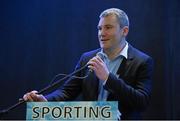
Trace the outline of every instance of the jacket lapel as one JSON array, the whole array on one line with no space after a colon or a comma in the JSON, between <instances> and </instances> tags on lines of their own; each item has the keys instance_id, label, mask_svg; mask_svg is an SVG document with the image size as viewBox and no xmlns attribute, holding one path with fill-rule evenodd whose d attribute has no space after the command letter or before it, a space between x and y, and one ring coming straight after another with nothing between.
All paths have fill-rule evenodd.
<instances>
[{"instance_id":1,"label":"jacket lapel","mask_svg":"<svg viewBox=\"0 0 180 121\"><path fill-rule=\"evenodd\" d=\"M126 72L128 68L134 57L133 51L133 47L129 44L128 51L128 55L127 59L124 57L122 62L117 72L117 73L122 79L126 74Z\"/></svg>"}]
</instances>

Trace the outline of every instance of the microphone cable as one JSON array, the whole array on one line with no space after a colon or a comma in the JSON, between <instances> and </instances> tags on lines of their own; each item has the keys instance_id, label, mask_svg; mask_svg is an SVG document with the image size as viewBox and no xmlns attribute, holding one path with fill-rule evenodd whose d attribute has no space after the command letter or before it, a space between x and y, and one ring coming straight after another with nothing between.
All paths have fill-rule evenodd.
<instances>
[{"instance_id":1,"label":"microphone cable","mask_svg":"<svg viewBox=\"0 0 180 121\"><path fill-rule=\"evenodd\" d=\"M80 77L82 76L69 76L68 74L60 73L56 75L51 79L51 80L49 84L50 85L54 83L52 82L56 82L55 81L58 77L63 76L63 77L68 76L70 78L83 79L87 78L88 76L88 74L85 74L87 75ZM58 80L57 79L57 81L58 81Z\"/></svg>"},{"instance_id":2,"label":"microphone cable","mask_svg":"<svg viewBox=\"0 0 180 121\"><path fill-rule=\"evenodd\" d=\"M57 74L55 77L54 75L53 82L58 76L63 75L64 75L64 77L58 80L50 85L48 85L48 86L44 88L37 92L39 93L36 94L41 94L49 90L55 86L59 84L59 85L64 83L65 81L65 79L72 77L76 78L83 79L87 77L88 77L88 73L87 75L83 77L73 76L75 74L86 68L88 65L87 63L86 65L85 65L69 74L68 75L64 74ZM0 117L5 114L21 105L22 104L26 102L24 99L20 98L18 102L11 106L3 110L0 110ZM93 72L91 71L89 70L89 72Z\"/></svg>"}]
</instances>

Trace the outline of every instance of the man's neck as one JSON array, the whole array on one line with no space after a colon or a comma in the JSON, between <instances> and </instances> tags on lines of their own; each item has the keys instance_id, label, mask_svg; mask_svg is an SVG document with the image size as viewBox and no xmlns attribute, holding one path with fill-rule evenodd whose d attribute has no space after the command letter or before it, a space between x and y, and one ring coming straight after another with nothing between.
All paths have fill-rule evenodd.
<instances>
[{"instance_id":1,"label":"man's neck","mask_svg":"<svg viewBox=\"0 0 180 121\"><path fill-rule=\"evenodd\" d=\"M119 53L123 50L126 45L126 41L124 40L122 41L121 42L121 43L117 46L113 48L105 50L104 51L107 55L110 60L112 60L116 57L117 57Z\"/></svg>"}]
</instances>

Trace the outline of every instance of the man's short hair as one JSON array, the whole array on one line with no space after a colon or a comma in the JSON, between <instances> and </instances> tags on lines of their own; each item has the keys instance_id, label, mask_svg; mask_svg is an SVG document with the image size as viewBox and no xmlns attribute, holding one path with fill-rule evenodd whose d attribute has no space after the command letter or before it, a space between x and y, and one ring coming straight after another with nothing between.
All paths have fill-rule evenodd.
<instances>
[{"instance_id":1,"label":"man's short hair","mask_svg":"<svg viewBox=\"0 0 180 121\"><path fill-rule=\"evenodd\" d=\"M120 27L123 28L124 26L128 26L129 28L129 20L127 15L124 11L117 8L109 8L111 9L107 9L102 12L99 17L101 18L104 17L111 15L114 15L112 14L116 15L117 19L119 22Z\"/></svg>"}]
</instances>

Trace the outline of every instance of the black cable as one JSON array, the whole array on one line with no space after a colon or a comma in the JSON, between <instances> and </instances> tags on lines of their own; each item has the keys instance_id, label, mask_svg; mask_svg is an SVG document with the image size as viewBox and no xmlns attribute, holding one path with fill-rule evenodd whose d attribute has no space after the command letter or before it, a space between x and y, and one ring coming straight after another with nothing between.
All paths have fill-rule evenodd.
<instances>
[{"instance_id":1,"label":"black cable","mask_svg":"<svg viewBox=\"0 0 180 121\"><path fill-rule=\"evenodd\" d=\"M59 85L64 83L65 81L65 79L72 77L78 77L76 76L72 76L75 74L86 68L88 65L87 63L86 65L85 65L82 67L76 70L62 78L58 80L50 85L49 85L46 87L40 90L37 94L41 94L49 90L59 84ZM19 102L11 106L6 109L2 110L0 110L0 118L5 114L6 114L10 111L14 109L27 101L23 100L25 99L20 99ZM89 75L87 73L87 75L83 77L79 77L81 78L85 78ZM56 75L53 79L57 78L58 75Z\"/></svg>"},{"instance_id":2,"label":"black cable","mask_svg":"<svg viewBox=\"0 0 180 121\"><path fill-rule=\"evenodd\" d=\"M50 80L52 81L48 84L51 85L56 79L57 78L60 76L68 76L68 74L67 74L60 73L56 75L53 77L54 78ZM88 77L88 74L82 77L80 76L71 76L71 78L82 79L84 79ZM70 77L70 76L69 75L69 77Z\"/></svg>"}]
</instances>

